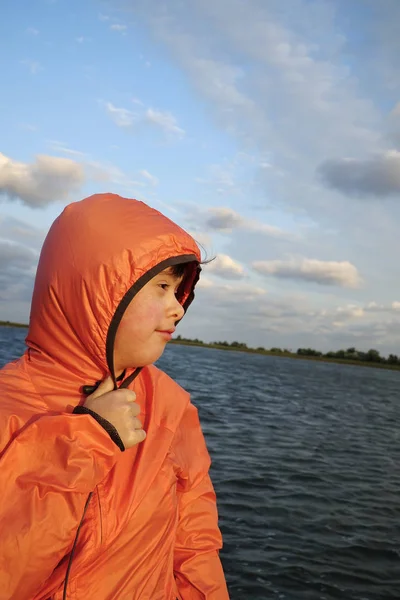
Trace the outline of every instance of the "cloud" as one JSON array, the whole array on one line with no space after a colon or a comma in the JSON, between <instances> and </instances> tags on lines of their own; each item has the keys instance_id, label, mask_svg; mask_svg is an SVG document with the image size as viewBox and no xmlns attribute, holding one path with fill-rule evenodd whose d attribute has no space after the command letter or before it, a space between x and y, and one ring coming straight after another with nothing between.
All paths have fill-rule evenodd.
<instances>
[{"instance_id":1,"label":"cloud","mask_svg":"<svg viewBox=\"0 0 400 600\"><path fill-rule=\"evenodd\" d=\"M39 62L29 59L25 60L21 60L21 64L27 67L32 75L36 75L38 73L43 70L43 68Z\"/></svg>"},{"instance_id":2,"label":"cloud","mask_svg":"<svg viewBox=\"0 0 400 600\"><path fill-rule=\"evenodd\" d=\"M38 131L38 127L35 125L30 124L26 123L20 123L18 126L20 129L33 133Z\"/></svg>"},{"instance_id":3,"label":"cloud","mask_svg":"<svg viewBox=\"0 0 400 600\"><path fill-rule=\"evenodd\" d=\"M107 112L117 126L123 128L128 128L132 127L137 119L137 115L130 110L123 108L119 108L113 105L111 102L106 102L105 107Z\"/></svg>"},{"instance_id":4,"label":"cloud","mask_svg":"<svg viewBox=\"0 0 400 600\"><path fill-rule=\"evenodd\" d=\"M28 27L26 30L27 33L31 35L35 36L39 35L39 30L36 30L38 29L32 27Z\"/></svg>"},{"instance_id":5,"label":"cloud","mask_svg":"<svg viewBox=\"0 0 400 600\"><path fill-rule=\"evenodd\" d=\"M140 170L139 173L149 184L153 186L157 186L159 182L157 178L147 171L148 170L142 169L144 170Z\"/></svg>"},{"instance_id":6,"label":"cloud","mask_svg":"<svg viewBox=\"0 0 400 600\"><path fill-rule=\"evenodd\" d=\"M141 190L139 195L138 189L143 189L149 186L155 188L158 184L158 179L147 170L143 169L136 172L131 176L123 171L118 167L110 163L98 161L93 158L87 153L71 148L64 142L55 140L47 140L48 143L53 151L61 154L65 154L74 158L78 164L80 164L85 173L87 179L91 179L97 182L109 182L123 188L123 193L138 195L143 199L145 199Z\"/></svg>"},{"instance_id":7,"label":"cloud","mask_svg":"<svg viewBox=\"0 0 400 600\"><path fill-rule=\"evenodd\" d=\"M359 197L371 197L382 198L400 194L400 152L393 150L380 155L374 156L366 160L362 160L351 158L345 158L337 160L328 160L322 163L318 168L318 172L325 184L347 195Z\"/></svg>"},{"instance_id":8,"label":"cloud","mask_svg":"<svg viewBox=\"0 0 400 600\"><path fill-rule=\"evenodd\" d=\"M394 148L400 149L400 102L398 102L389 114L386 120L385 127L385 132L388 139L394 146Z\"/></svg>"},{"instance_id":9,"label":"cloud","mask_svg":"<svg viewBox=\"0 0 400 600\"><path fill-rule=\"evenodd\" d=\"M120 24L112 24L110 27L111 30L119 32L119 33L126 34L127 29L128 29L126 25Z\"/></svg>"},{"instance_id":10,"label":"cloud","mask_svg":"<svg viewBox=\"0 0 400 600\"><path fill-rule=\"evenodd\" d=\"M231 342L235 340L246 342L254 347L262 346L266 348L276 347L287 348L295 350L299 347L312 347L324 351L355 346L361 350L367 350L372 347L380 348L383 353L398 352L397 340L400 332L400 322L395 317L393 311L382 317L369 312L364 305L349 304L341 305L330 304L327 308L321 308L310 295L295 293L288 295L272 294L252 284L240 281L229 283L211 280L206 276L206 280L199 285L194 306L180 326L179 334L210 341L225 339Z\"/></svg>"},{"instance_id":11,"label":"cloud","mask_svg":"<svg viewBox=\"0 0 400 600\"><path fill-rule=\"evenodd\" d=\"M322 285L334 286L335 285L346 288L355 288L360 285L361 279L355 266L347 261L325 261L305 258L303 259L277 260L263 261L255 261L252 265L253 269L260 274L285 279L316 283Z\"/></svg>"},{"instance_id":12,"label":"cloud","mask_svg":"<svg viewBox=\"0 0 400 600\"><path fill-rule=\"evenodd\" d=\"M357 319L361 318L365 315L365 311L363 307L355 305L349 305L342 307L338 307L336 310L336 314L334 314L335 319L334 323L339 322L345 321L349 319Z\"/></svg>"},{"instance_id":13,"label":"cloud","mask_svg":"<svg viewBox=\"0 0 400 600\"><path fill-rule=\"evenodd\" d=\"M0 240L0 307L4 301L9 304L16 302L29 302L31 297L35 272L38 259L38 253L24 246L14 243L8 241Z\"/></svg>"},{"instance_id":14,"label":"cloud","mask_svg":"<svg viewBox=\"0 0 400 600\"><path fill-rule=\"evenodd\" d=\"M231 208L225 207L218 207L216 208L210 208L208 212L210 216L206 217L206 225L211 229L219 231L231 231L236 228L242 226L245 221L244 218Z\"/></svg>"},{"instance_id":15,"label":"cloud","mask_svg":"<svg viewBox=\"0 0 400 600\"><path fill-rule=\"evenodd\" d=\"M110 17L107 15L105 15L101 13L99 13L98 17L100 21L101 21L105 22L110 20Z\"/></svg>"},{"instance_id":16,"label":"cloud","mask_svg":"<svg viewBox=\"0 0 400 600\"><path fill-rule=\"evenodd\" d=\"M241 229L250 231L263 233L275 237L279 237L288 236L289 234L280 228L273 226L251 219L245 218L234 210L228 207L210 207L205 214L205 223L206 227L212 230L223 232L231 232L235 229Z\"/></svg>"},{"instance_id":17,"label":"cloud","mask_svg":"<svg viewBox=\"0 0 400 600\"><path fill-rule=\"evenodd\" d=\"M186 229L188 232L195 240L205 251L206 258L210 258L214 255L211 250L212 240L209 234L203 231L196 230ZM175 211L178 212L180 211Z\"/></svg>"},{"instance_id":18,"label":"cloud","mask_svg":"<svg viewBox=\"0 0 400 600\"><path fill-rule=\"evenodd\" d=\"M38 229L19 219L4 215L0 215L0 241L14 244L19 244L24 247L27 247L37 253L41 247L47 231L43 229Z\"/></svg>"},{"instance_id":19,"label":"cloud","mask_svg":"<svg viewBox=\"0 0 400 600\"><path fill-rule=\"evenodd\" d=\"M391 113L393 117L400 117L400 102L398 102L395 106Z\"/></svg>"},{"instance_id":20,"label":"cloud","mask_svg":"<svg viewBox=\"0 0 400 600\"><path fill-rule=\"evenodd\" d=\"M285 162L310 156L319 157L322 141L326 151L342 149L344 139L348 147L363 149L366 143L375 143L378 137L375 128L379 118L372 102L363 98L359 93L349 69L343 65L341 55L347 39L337 32L336 15L331 3L310 6L307 0L290 0L286 2L251 0L244 4L241 0L214 0L194 1L183 4L173 0L166 5L160 0L155 0L151 8L144 1L127 2L135 12L144 18L157 38L164 44L187 75L194 88L208 103L218 124L247 146L271 152L282 167Z\"/></svg>"},{"instance_id":21,"label":"cloud","mask_svg":"<svg viewBox=\"0 0 400 600\"><path fill-rule=\"evenodd\" d=\"M3 320L19 320L24 322L28 322L30 302L31 300L38 255L38 251L34 251L23 245L0 239L0 318Z\"/></svg>"},{"instance_id":22,"label":"cloud","mask_svg":"<svg viewBox=\"0 0 400 600\"><path fill-rule=\"evenodd\" d=\"M184 130L178 126L176 118L170 113L166 111L162 111L149 108L142 110L134 111L124 108L117 107L110 102L105 102L106 111L117 126L126 129L131 129L136 128L144 124L149 124L162 131L167 135L171 135L175 137L182 138L185 134ZM139 106L137 99L134 103Z\"/></svg>"},{"instance_id":23,"label":"cloud","mask_svg":"<svg viewBox=\"0 0 400 600\"><path fill-rule=\"evenodd\" d=\"M376 318L375 314L368 311L366 306L353 304L338 305L332 304L327 308L319 307L311 296L298 293L289 296L268 293L262 288L240 281L232 283L216 282L207 278L199 287L195 304L183 322L181 334L199 338L209 342L222 339L243 341L254 347L262 346L266 348L277 347L293 349L306 346L324 351L355 346L361 350L367 350L372 347L380 348L383 353L394 352L398 354L397 341L400 330L400 324L392 309L384 316Z\"/></svg>"},{"instance_id":24,"label":"cloud","mask_svg":"<svg viewBox=\"0 0 400 600\"><path fill-rule=\"evenodd\" d=\"M218 254L215 260L208 264L204 266L205 271L212 274L220 277L224 279L233 280L242 279L246 276L243 266L229 256L224 254Z\"/></svg>"},{"instance_id":25,"label":"cloud","mask_svg":"<svg viewBox=\"0 0 400 600\"><path fill-rule=\"evenodd\" d=\"M183 129L178 126L176 119L171 113L163 111L155 110L151 108L146 109L145 117L146 121L155 125L159 127L166 133L177 135L179 137L183 137L185 133Z\"/></svg>"},{"instance_id":26,"label":"cloud","mask_svg":"<svg viewBox=\"0 0 400 600\"><path fill-rule=\"evenodd\" d=\"M213 163L207 167L207 175L195 178L196 183L199 183L207 187L210 193L217 193L221 196L225 196L229 202L234 195L241 197L247 201L251 197L254 190L254 186L252 182L252 178L260 160L258 156L245 151L239 151L230 159L225 158L221 163ZM207 145L203 145L208 150L212 150Z\"/></svg>"},{"instance_id":27,"label":"cloud","mask_svg":"<svg viewBox=\"0 0 400 600\"><path fill-rule=\"evenodd\" d=\"M0 268L3 273L6 270L28 270L35 266L39 256L31 250L21 245L5 241L0 240Z\"/></svg>"},{"instance_id":28,"label":"cloud","mask_svg":"<svg viewBox=\"0 0 400 600\"><path fill-rule=\"evenodd\" d=\"M20 199L22 203L34 208L43 207L54 202L67 199L72 192L81 187L85 179L83 166L70 159L41 155L36 156L35 161L30 164L18 162L0 153L0 194L11 200Z\"/></svg>"},{"instance_id":29,"label":"cloud","mask_svg":"<svg viewBox=\"0 0 400 600\"><path fill-rule=\"evenodd\" d=\"M60 141L54 140L47 140L48 143L54 151L71 156L82 159L87 157L86 153L70 148L64 143Z\"/></svg>"},{"instance_id":30,"label":"cloud","mask_svg":"<svg viewBox=\"0 0 400 600\"><path fill-rule=\"evenodd\" d=\"M236 280L232 282L222 280L211 279L207 276L209 265L206 265L197 287L200 289L203 296L206 301L204 304L205 307L209 306L214 310L226 311L228 306L235 311L237 307L242 307L243 312L246 316L250 316L256 312L260 316L259 310L262 300L263 306L266 301L267 293L265 289L248 282ZM227 320L230 321L230 316L237 318L237 312L232 312L227 315ZM198 304L201 304L201 298Z\"/></svg>"}]
</instances>

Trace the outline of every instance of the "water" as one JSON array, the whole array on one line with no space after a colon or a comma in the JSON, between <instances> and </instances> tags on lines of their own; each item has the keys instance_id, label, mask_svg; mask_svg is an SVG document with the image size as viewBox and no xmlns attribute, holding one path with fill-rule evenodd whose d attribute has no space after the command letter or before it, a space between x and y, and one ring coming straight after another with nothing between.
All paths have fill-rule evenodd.
<instances>
[{"instance_id":1,"label":"water","mask_svg":"<svg viewBox=\"0 0 400 600\"><path fill-rule=\"evenodd\" d=\"M224 538L223 562L232 600L252 599L319 600L381 600L398 599L400 595L400 396L400 372L271 357L183 346L169 346L158 364L191 392L193 401L198 407L213 463L212 476L218 496L220 523ZM0 365L22 353L26 330L0 328Z\"/></svg>"}]
</instances>

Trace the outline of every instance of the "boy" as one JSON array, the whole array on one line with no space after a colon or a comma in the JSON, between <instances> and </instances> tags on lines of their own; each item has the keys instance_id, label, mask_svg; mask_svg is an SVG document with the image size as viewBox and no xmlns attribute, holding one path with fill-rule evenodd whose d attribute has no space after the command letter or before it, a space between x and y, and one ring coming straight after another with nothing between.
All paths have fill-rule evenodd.
<instances>
[{"instance_id":1,"label":"boy","mask_svg":"<svg viewBox=\"0 0 400 600\"><path fill-rule=\"evenodd\" d=\"M192 300L200 269L200 252L192 238L163 215L140 202L105 193L69 205L54 222L43 245L35 281L26 354L0 371L0 600L228 600L228 594L218 552L221 547L214 490L208 474L210 462L197 414L186 392L151 363L157 360Z\"/></svg>"}]
</instances>

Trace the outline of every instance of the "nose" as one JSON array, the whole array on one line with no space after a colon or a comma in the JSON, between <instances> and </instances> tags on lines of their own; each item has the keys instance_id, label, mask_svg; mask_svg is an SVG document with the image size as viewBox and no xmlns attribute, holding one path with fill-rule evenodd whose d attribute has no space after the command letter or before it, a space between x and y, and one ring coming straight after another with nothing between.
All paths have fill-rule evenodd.
<instances>
[{"instance_id":1,"label":"nose","mask_svg":"<svg viewBox=\"0 0 400 600\"><path fill-rule=\"evenodd\" d=\"M179 320L184 316L184 309L182 305L180 303L174 295L171 308L171 314L173 315L174 319L178 321Z\"/></svg>"}]
</instances>

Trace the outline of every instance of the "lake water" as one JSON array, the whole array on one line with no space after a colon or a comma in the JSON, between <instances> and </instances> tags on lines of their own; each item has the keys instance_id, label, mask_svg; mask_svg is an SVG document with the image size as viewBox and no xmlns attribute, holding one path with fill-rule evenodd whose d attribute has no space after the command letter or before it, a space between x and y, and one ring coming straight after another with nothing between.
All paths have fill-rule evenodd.
<instances>
[{"instance_id":1,"label":"lake water","mask_svg":"<svg viewBox=\"0 0 400 600\"><path fill-rule=\"evenodd\" d=\"M213 463L212 476L218 496L220 523L225 543L222 557L232 600L280 598L287 600L399 600L400 591L400 372L297 360L184 346L169 346L158 364L187 389L198 407ZM26 330L0 328L0 366L23 352Z\"/></svg>"}]
</instances>

